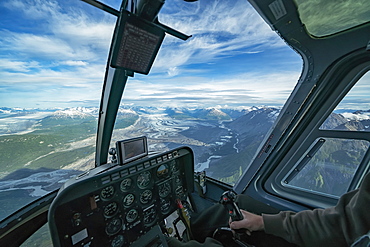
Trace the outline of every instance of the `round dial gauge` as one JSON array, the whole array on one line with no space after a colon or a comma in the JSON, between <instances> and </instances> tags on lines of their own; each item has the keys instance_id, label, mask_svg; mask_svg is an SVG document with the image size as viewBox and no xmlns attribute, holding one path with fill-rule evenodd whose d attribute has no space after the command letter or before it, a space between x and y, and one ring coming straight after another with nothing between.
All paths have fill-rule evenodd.
<instances>
[{"instance_id":1,"label":"round dial gauge","mask_svg":"<svg viewBox=\"0 0 370 247\"><path fill-rule=\"evenodd\" d=\"M147 204L152 200L153 194L151 190L146 190L142 192L140 196L140 202L143 204Z\"/></svg>"},{"instance_id":2,"label":"round dial gauge","mask_svg":"<svg viewBox=\"0 0 370 247\"><path fill-rule=\"evenodd\" d=\"M118 233L122 228L122 223L123 225L122 219L118 218L113 218L107 225L105 230L108 235L113 235Z\"/></svg>"},{"instance_id":3,"label":"round dial gauge","mask_svg":"<svg viewBox=\"0 0 370 247\"><path fill-rule=\"evenodd\" d=\"M144 189L148 187L151 181L151 173L149 171L145 171L141 173L137 178L137 185L140 189Z\"/></svg>"},{"instance_id":4,"label":"round dial gauge","mask_svg":"<svg viewBox=\"0 0 370 247\"><path fill-rule=\"evenodd\" d=\"M169 212L171 208L171 203L169 199L166 199L160 198L160 206L161 204L160 209L162 214L165 214Z\"/></svg>"},{"instance_id":5,"label":"round dial gauge","mask_svg":"<svg viewBox=\"0 0 370 247\"><path fill-rule=\"evenodd\" d=\"M168 196L171 192L171 186L169 182L168 181L164 183L163 183L158 186L159 194L159 196L163 198L164 197Z\"/></svg>"},{"instance_id":6,"label":"round dial gauge","mask_svg":"<svg viewBox=\"0 0 370 247\"><path fill-rule=\"evenodd\" d=\"M172 169L172 172L176 172L179 171L178 164L177 166L176 160L175 162L174 160L170 162L170 165Z\"/></svg>"},{"instance_id":7,"label":"round dial gauge","mask_svg":"<svg viewBox=\"0 0 370 247\"><path fill-rule=\"evenodd\" d=\"M168 164L167 166L167 164L164 164L160 165L157 169L157 176L160 177L164 177L169 174Z\"/></svg>"},{"instance_id":8,"label":"round dial gauge","mask_svg":"<svg viewBox=\"0 0 370 247\"><path fill-rule=\"evenodd\" d=\"M116 236L114 239L113 239L111 243L111 247L122 247L124 243L124 237L121 235Z\"/></svg>"},{"instance_id":9,"label":"round dial gauge","mask_svg":"<svg viewBox=\"0 0 370 247\"><path fill-rule=\"evenodd\" d=\"M107 200L113 197L115 190L113 186L111 185L109 186L108 186L102 189L100 193L100 197L104 200Z\"/></svg>"},{"instance_id":10,"label":"round dial gauge","mask_svg":"<svg viewBox=\"0 0 370 247\"><path fill-rule=\"evenodd\" d=\"M123 201L123 205L127 207L131 205L135 200L135 198L134 194L130 194L132 193L128 194L124 197Z\"/></svg>"},{"instance_id":11,"label":"round dial gauge","mask_svg":"<svg viewBox=\"0 0 370 247\"><path fill-rule=\"evenodd\" d=\"M130 223L134 221L135 221L138 216L138 211L135 209L131 209L131 211L130 209L126 215L126 219L128 223Z\"/></svg>"},{"instance_id":12,"label":"round dial gauge","mask_svg":"<svg viewBox=\"0 0 370 247\"><path fill-rule=\"evenodd\" d=\"M152 207L148 209L143 212L144 224L147 225L147 226L152 224L155 220L157 215L156 211L154 207Z\"/></svg>"},{"instance_id":13,"label":"round dial gauge","mask_svg":"<svg viewBox=\"0 0 370 247\"><path fill-rule=\"evenodd\" d=\"M122 180L120 184L120 187L121 191L126 192L124 191L129 191L132 187L133 183L132 185L132 179L130 178L126 178Z\"/></svg>"},{"instance_id":14,"label":"round dial gauge","mask_svg":"<svg viewBox=\"0 0 370 247\"><path fill-rule=\"evenodd\" d=\"M110 203L104 207L104 216L110 218L108 217L112 217L117 213L118 209L118 204L116 202L112 202Z\"/></svg>"}]
</instances>

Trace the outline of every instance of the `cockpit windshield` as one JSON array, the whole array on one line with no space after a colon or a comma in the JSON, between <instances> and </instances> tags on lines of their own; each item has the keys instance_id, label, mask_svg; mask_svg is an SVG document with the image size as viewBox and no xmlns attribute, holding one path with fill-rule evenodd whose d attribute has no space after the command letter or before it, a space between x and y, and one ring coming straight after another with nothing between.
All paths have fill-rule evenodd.
<instances>
[{"instance_id":1,"label":"cockpit windshield","mask_svg":"<svg viewBox=\"0 0 370 247\"><path fill-rule=\"evenodd\" d=\"M175 147L187 145L194 149L196 171L206 170L207 175L233 185L246 168L298 79L302 65L301 59L268 27L247 1L215 1L211 4L205 1L190 3L183 1L167 1L160 13L159 21L192 36L187 42L167 35L148 76L137 74L128 80L117 117L111 142L113 147L116 141L144 135L148 137L149 152L162 152ZM0 74L0 148L1 152L0 169L0 183L1 219L30 202L58 188L70 177L94 167L95 139L102 85L111 40L117 18L80 1L5 1L0 2ZM104 3L117 8L120 4L113 0ZM253 128L257 122L263 124L257 131ZM226 170L225 162L230 164Z\"/></svg>"},{"instance_id":2,"label":"cockpit windshield","mask_svg":"<svg viewBox=\"0 0 370 247\"><path fill-rule=\"evenodd\" d=\"M112 139L112 145L124 137L132 138L143 133L147 134L150 152L162 152L175 147L185 145L189 146L194 150L196 171L206 170L207 175L233 185L245 170L268 130L272 125L299 76L302 62L299 56L289 49L245 1L215 1L212 5L202 1L190 4L171 1L164 5L159 15L160 22L193 36L189 40L185 41L170 36L166 36L149 76L135 74L134 78L129 79L126 86ZM280 59L282 54L288 54L290 59ZM255 123L261 123L264 125L255 130Z\"/></svg>"},{"instance_id":3,"label":"cockpit windshield","mask_svg":"<svg viewBox=\"0 0 370 247\"><path fill-rule=\"evenodd\" d=\"M60 187L67 180L83 171L94 167L97 120L104 71L115 22L114 17L94 9L79 1L1 1L0 6L0 136L0 201L2 206L0 210L0 220L14 211Z\"/></svg>"}]
</instances>

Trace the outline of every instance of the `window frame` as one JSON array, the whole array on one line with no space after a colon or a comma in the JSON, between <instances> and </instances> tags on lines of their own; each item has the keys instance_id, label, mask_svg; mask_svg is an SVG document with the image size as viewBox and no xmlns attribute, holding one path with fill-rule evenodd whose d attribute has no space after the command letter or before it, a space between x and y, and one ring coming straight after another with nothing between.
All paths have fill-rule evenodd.
<instances>
[{"instance_id":1,"label":"window frame","mask_svg":"<svg viewBox=\"0 0 370 247\"><path fill-rule=\"evenodd\" d=\"M360 131L330 130L324 130L320 128L329 115L333 112L335 108L365 74L370 72L370 67L368 63L355 64L358 66L353 66L348 74L338 82L336 89L337 93L332 93L326 100L322 106L323 109L327 109L321 116L317 116L318 120L307 130L301 131L308 134L301 134L295 141L300 148L292 150L288 150L277 166L270 174L262 176L257 183L260 191L264 190L266 193L280 198L286 200L313 208L319 207L324 208L334 206L337 202L339 197L321 193L314 193L311 191L305 191L286 186L283 183L285 178L296 165L304 154L310 149L315 140L322 138L334 138L347 139L362 140L370 142L370 132ZM347 192L358 188L362 181L366 173L370 171L370 146L366 152L354 175ZM333 81L333 78L328 79Z\"/></svg>"},{"instance_id":2,"label":"window frame","mask_svg":"<svg viewBox=\"0 0 370 247\"><path fill-rule=\"evenodd\" d=\"M293 168L287 173L281 182L282 186L293 189L314 194L321 195L325 196L330 198L339 199L340 195L337 195L323 192L316 190L311 190L307 188L301 187L297 185L293 185L289 184L309 163L324 145L324 142L321 143L320 140L338 140L343 141L347 140L356 141L366 141L368 144L367 150L364 153L360 162L358 163L348 185L346 192L348 192L352 185L354 184L355 176L360 168L366 166L366 161L365 156L369 153L370 149L370 142L366 140L351 138L337 138L339 137L332 138L327 137L325 138L321 137L315 140L314 141L307 150L300 158ZM305 159L306 157L308 157L306 162Z\"/></svg>"}]
</instances>

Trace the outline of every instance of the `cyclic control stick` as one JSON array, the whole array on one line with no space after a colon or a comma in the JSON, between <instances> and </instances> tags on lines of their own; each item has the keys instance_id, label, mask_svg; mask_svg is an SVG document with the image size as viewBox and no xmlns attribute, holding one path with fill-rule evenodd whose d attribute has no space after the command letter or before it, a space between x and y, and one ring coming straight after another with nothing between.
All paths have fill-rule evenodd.
<instances>
[{"instance_id":1,"label":"cyclic control stick","mask_svg":"<svg viewBox=\"0 0 370 247\"><path fill-rule=\"evenodd\" d=\"M235 201L236 197L236 193L233 191L227 191L223 193L220 200L220 203L226 207L230 216L232 221L238 221L243 219L244 218L240 210Z\"/></svg>"}]
</instances>

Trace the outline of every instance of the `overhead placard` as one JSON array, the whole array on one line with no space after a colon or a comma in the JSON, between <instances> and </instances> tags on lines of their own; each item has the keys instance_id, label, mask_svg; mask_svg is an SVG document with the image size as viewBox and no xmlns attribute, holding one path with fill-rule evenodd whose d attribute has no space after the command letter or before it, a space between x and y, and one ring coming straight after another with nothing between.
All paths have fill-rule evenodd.
<instances>
[{"instance_id":1,"label":"overhead placard","mask_svg":"<svg viewBox=\"0 0 370 247\"><path fill-rule=\"evenodd\" d=\"M134 15L127 13L122 13L120 18L119 29L115 42L114 47L111 64L112 67L120 68L144 74L148 74L160 47L165 35L163 30L155 25L145 21Z\"/></svg>"}]
</instances>

